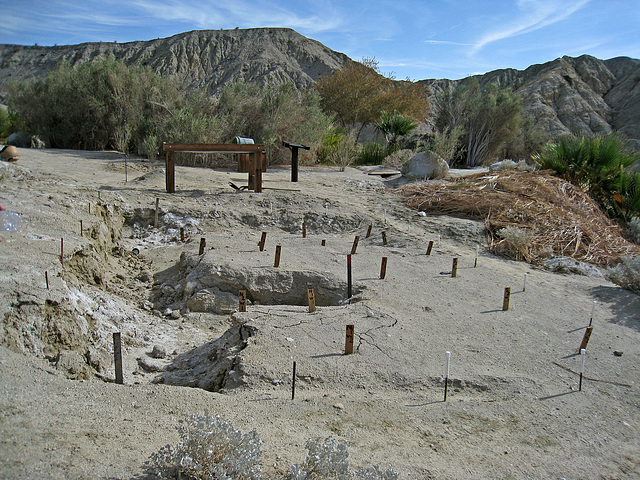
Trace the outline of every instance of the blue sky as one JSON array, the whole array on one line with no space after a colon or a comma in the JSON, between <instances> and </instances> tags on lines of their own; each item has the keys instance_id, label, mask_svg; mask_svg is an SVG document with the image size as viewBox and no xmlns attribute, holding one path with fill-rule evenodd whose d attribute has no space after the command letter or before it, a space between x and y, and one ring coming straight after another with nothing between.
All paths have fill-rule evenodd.
<instances>
[{"instance_id":1,"label":"blue sky","mask_svg":"<svg viewBox=\"0 0 640 480\"><path fill-rule=\"evenodd\" d=\"M297 0L81 0L0 0L0 43L27 45L63 45L97 41L120 42L161 38L191 30L266 27L288 27L356 60L375 56L382 71L399 79L459 78L500 68L523 69L533 64L546 62L564 55L575 56L587 53L603 60L621 55L640 59L640 0Z\"/></svg>"}]
</instances>

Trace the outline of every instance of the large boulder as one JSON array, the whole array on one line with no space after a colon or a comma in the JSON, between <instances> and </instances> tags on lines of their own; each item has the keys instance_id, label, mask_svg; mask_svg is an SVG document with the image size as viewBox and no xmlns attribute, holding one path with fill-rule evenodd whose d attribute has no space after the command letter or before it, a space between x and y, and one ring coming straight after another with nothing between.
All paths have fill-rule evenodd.
<instances>
[{"instance_id":1,"label":"large boulder","mask_svg":"<svg viewBox=\"0 0 640 480\"><path fill-rule=\"evenodd\" d=\"M31 136L21 132L17 132L10 135L7 140L7 145L13 146L21 148L31 148Z\"/></svg>"},{"instance_id":2,"label":"large boulder","mask_svg":"<svg viewBox=\"0 0 640 480\"><path fill-rule=\"evenodd\" d=\"M401 172L403 176L411 180L415 180L438 179L446 177L449 171L449 165L437 154L430 151L424 151L415 155L403 165Z\"/></svg>"}]
</instances>

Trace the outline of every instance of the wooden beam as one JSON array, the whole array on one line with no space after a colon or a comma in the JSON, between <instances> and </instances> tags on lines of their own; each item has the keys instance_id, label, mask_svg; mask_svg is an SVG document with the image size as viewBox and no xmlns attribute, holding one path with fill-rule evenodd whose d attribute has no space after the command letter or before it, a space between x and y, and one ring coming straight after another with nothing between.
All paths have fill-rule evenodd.
<instances>
[{"instance_id":1,"label":"wooden beam","mask_svg":"<svg viewBox=\"0 0 640 480\"><path fill-rule=\"evenodd\" d=\"M175 172L174 151L167 151L166 156L166 191L169 193L175 193Z\"/></svg>"},{"instance_id":2,"label":"wooden beam","mask_svg":"<svg viewBox=\"0 0 640 480\"><path fill-rule=\"evenodd\" d=\"M219 144L197 143L188 144L184 143L163 143L163 150L167 152L171 151L192 152L207 152L230 153L240 153L263 152L265 148L264 144Z\"/></svg>"}]
</instances>

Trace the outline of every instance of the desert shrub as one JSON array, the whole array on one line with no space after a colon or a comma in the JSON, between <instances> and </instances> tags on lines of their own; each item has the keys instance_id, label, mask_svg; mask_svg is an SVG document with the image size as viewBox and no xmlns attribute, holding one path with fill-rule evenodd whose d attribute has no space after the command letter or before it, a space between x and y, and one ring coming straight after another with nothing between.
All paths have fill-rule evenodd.
<instances>
[{"instance_id":1,"label":"desert shrub","mask_svg":"<svg viewBox=\"0 0 640 480\"><path fill-rule=\"evenodd\" d=\"M261 478L260 451L261 442L255 431L244 434L234 428L218 416L209 416L207 412L202 416L191 415L180 427L180 440L177 446L167 445L151 457L151 470L162 478L180 478L183 474L186 478L203 479L219 479L252 480Z\"/></svg>"},{"instance_id":2,"label":"desert shrub","mask_svg":"<svg viewBox=\"0 0 640 480\"><path fill-rule=\"evenodd\" d=\"M384 160L388 153L388 149L376 142L371 142L371 143L364 145L361 149L357 157L356 162L359 165L377 165L382 164Z\"/></svg>"},{"instance_id":3,"label":"desert shrub","mask_svg":"<svg viewBox=\"0 0 640 480\"><path fill-rule=\"evenodd\" d=\"M610 279L615 283L626 289L632 290L640 293L640 257L625 256L618 265L609 269Z\"/></svg>"},{"instance_id":4,"label":"desert shrub","mask_svg":"<svg viewBox=\"0 0 640 480\"><path fill-rule=\"evenodd\" d=\"M347 133L349 134L340 135L331 138L331 144L327 144L325 151L325 158L328 163L338 166L342 172L346 167L351 165L358 157L360 148L356 141L353 133Z\"/></svg>"},{"instance_id":5,"label":"desert shrub","mask_svg":"<svg viewBox=\"0 0 640 480\"><path fill-rule=\"evenodd\" d=\"M348 451L345 443L339 443L334 439L329 438L324 440L318 438L308 440L306 446L308 453L305 461L302 465L293 465L287 480L325 480L323 479L348 480L351 478L348 467Z\"/></svg>"},{"instance_id":6,"label":"desert shrub","mask_svg":"<svg viewBox=\"0 0 640 480\"><path fill-rule=\"evenodd\" d=\"M148 464L148 473L164 478L181 478L193 480L262 480L260 461L261 441L254 430L244 435L218 416L210 416L206 411L203 416L190 416L179 426L180 438L177 446L167 445L152 455ZM308 440L306 447L308 452L305 461L301 464L292 466L289 472L283 476L285 480L397 480L400 474L390 469L384 470L377 465L373 467L354 472L349 471L347 444L331 438L324 439L317 438Z\"/></svg>"},{"instance_id":7,"label":"desert shrub","mask_svg":"<svg viewBox=\"0 0 640 480\"><path fill-rule=\"evenodd\" d=\"M505 255L519 260L528 258L533 236L525 231L519 228L511 226L503 227L495 233L502 239L494 246L495 250Z\"/></svg>"},{"instance_id":8,"label":"desert shrub","mask_svg":"<svg viewBox=\"0 0 640 480\"><path fill-rule=\"evenodd\" d=\"M390 154L385 157L382 163L385 166L398 169L401 169L404 164L417 153L413 150L409 149L401 149L403 150L398 150Z\"/></svg>"}]
</instances>

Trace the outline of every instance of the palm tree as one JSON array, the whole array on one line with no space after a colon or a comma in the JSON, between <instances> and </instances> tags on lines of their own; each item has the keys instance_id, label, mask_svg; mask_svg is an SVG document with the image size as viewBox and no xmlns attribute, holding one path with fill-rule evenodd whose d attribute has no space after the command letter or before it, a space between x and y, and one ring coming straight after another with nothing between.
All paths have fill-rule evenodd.
<instances>
[{"instance_id":1,"label":"palm tree","mask_svg":"<svg viewBox=\"0 0 640 480\"><path fill-rule=\"evenodd\" d=\"M393 114L383 111L379 120L375 125L376 130L380 131L383 133L388 144L389 154L397 150L400 137L410 134L417 126L413 119L407 116L400 114L395 110Z\"/></svg>"}]
</instances>

